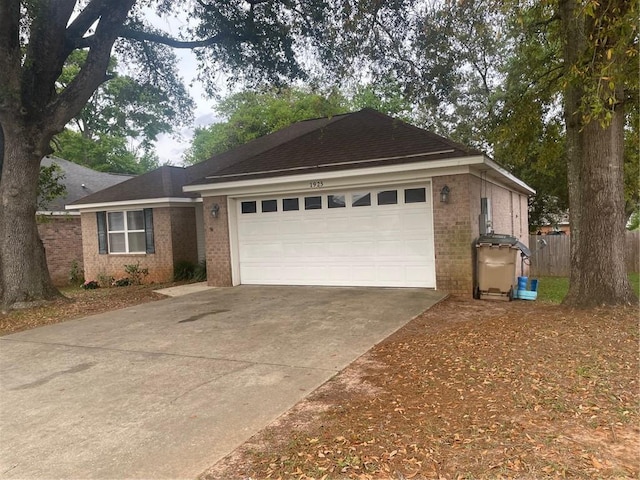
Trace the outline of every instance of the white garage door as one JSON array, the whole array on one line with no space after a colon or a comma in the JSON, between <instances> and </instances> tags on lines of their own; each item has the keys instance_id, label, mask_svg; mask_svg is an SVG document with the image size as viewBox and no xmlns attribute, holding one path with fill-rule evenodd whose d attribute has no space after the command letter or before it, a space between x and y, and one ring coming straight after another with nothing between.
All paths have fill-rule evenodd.
<instances>
[{"instance_id":1,"label":"white garage door","mask_svg":"<svg viewBox=\"0 0 640 480\"><path fill-rule=\"evenodd\" d=\"M249 284L364 286L435 287L435 267L431 195L429 185L399 187L379 187L354 191L318 192L294 195L239 199L237 205L240 283Z\"/></svg>"}]
</instances>

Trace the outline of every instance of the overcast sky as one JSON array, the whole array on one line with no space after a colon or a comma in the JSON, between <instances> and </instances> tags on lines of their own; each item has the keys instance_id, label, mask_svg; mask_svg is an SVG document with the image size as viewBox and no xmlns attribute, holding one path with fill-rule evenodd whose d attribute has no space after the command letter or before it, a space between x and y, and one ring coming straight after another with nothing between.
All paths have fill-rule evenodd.
<instances>
[{"instance_id":1,"label":"overcast sky","mask_svg":"<svg viewBox=\"0 0 640 480\"><path fill-rule=\"evenodd\" d=\"M189 147L195 126L206 126L222 119L216 117L214 110L215 100L207 98L203 86L197 79L197 61L191 50L185 49L177 49L173 51L178 59L180 74L196 105L194 113L194 125L176 131L172 134L163 134L159 136L156 145L156 151L161 164L169 163L173 165L182 165L182 156L185 150ZM173 18L168 19L158 17L151 10L147 10L147 18L153 25L178 38L178 31L184 22L181 18ZM224 95L225 89L221 84L220 90Z\"/></svg>"}]
</instances>

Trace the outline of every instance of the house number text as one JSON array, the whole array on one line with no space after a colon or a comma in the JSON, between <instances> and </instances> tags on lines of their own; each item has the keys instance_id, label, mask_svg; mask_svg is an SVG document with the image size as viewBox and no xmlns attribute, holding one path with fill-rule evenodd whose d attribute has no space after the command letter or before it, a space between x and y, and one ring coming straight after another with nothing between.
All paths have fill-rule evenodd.
<instances>
[{"instance_id":1,"label":"house number text","mask_svg":"<svg viewBox=\"0 0 640 480\"><path fill-rule=\"evenodd\" d=\"M323 187L323 181L321 180L310 181L310 188L318 189Z\"/></svg>"}]
</instances>

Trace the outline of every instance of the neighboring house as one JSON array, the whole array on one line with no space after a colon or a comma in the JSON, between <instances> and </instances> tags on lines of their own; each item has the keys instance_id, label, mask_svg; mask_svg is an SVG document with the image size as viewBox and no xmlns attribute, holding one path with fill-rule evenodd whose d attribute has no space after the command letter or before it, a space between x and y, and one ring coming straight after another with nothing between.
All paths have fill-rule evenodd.
<instances>
[{"instance_id":1,"label":"neighboring house","mask_svg":"<svg viewBox=\"0 0 640 480\"><path fill-rule=\"evenodd\" d=\"M170 280L176 261L206 259L209 285L261 284L425 287L467 294L472 293L474 240L486 224L497 232L515 235L522 243L528 244L528 198L534 191L480 152L367 108L359 112L300 122L187 168L166 166L93 194L66 207L81 211L86 279L95 279L100 275L123 276L123 264L139 263L150 270L149 281Z\"/></svg>"},{"instance_id":2,"label":"neighboring house","mask_svg":"<svg viewBox=\"0 0 640 480\"><path fill-rule=\"evenodd\" d=\"M538 234L547 235L570 235L570 222L568 210L560 215L554 215L549 219L547 218L543 219L544 221L543 225L541 225L537 232Z\"/></svg>"},{"instance_id":3,"label":"neighboring house","mask_svg":"<svg viewBox=\"0 0 640 480\"><path fill-rule=\"evenodd\" d=\"M76 212L65 211L65 206L86 196L131 178L133 176L99 172L63 159L52 157L46 157L41 162L42 166L50 166L53 162L60 167L62 178L60 182L65 186L67 192L64 196L56 198L44 205L37 212L38 230L46 251L48 269L53 282L60 286L68 283L72 267L75 263L81 274L83 266L81 224L80 215Z\"/></svg>"}]
</instances>

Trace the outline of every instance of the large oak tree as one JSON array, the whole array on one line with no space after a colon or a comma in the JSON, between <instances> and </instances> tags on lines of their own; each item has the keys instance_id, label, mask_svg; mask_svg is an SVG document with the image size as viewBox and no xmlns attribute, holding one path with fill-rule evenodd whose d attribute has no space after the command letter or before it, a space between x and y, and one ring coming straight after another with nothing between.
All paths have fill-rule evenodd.
<instances>
[{"instance_id":1,"label":"large oak tree","mask_svg":"<svg viewBox=\"0 0 640 480\"><path fill-rule=\"evenodd\" d=\"M302 71L295 54L303 48L296 44L296 38L318 36L323 20L332 13L324 1L204 0L196 2L155 0L0 0L0 147L0 303L3 309L54 297L59 294L51 283L46 264L44 249L37 232L35 217L40 160L52 150L50 144L53 136L61 132L71 119L78 116L96 90L110 78L108 74L111 55L130 63L151 79L161 80L167 69L175 67L175 58L167 47L195 49L203 65L203 79L214 79L220 71L241 79L267 79L274 82L301 76ZM145 24L145 17L152 11L170 17L179 13L188 16L192 21L181 39L171 37ZM84 50L87 58L72 79L61 82L63 67L74 52ZM313 42L306 41L305 46L312 49Z\"/></svg>"}]
</instances>

